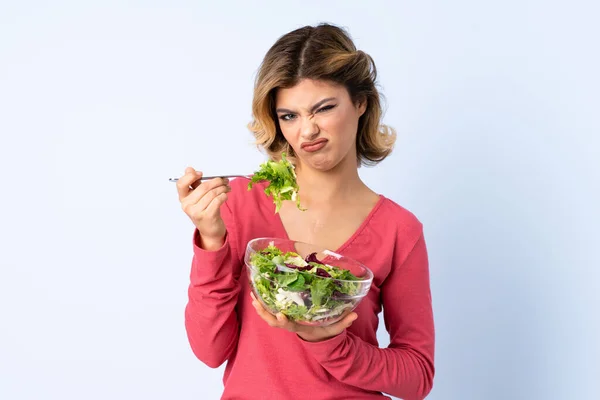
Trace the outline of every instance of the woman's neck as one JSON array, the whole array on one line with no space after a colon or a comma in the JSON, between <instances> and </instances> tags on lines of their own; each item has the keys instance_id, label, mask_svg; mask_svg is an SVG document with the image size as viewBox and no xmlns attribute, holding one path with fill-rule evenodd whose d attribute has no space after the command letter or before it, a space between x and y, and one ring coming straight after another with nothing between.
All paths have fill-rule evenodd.
<instances>
[{"instance_id":1,"label":"woman's neck","mask_svg":"<svg viewBox=\"0 0 600 400\"><path fill-rule=\"evenodd\" d=\"M366 187L358 175L356 160L344 160L331 170L325 172L303 167L299 164L296 169L298 184L300 188L300 198L303 206L307 206L326 203L331 205L340 202L344 201L364 191Z\"/></svg>"}]
</instances>

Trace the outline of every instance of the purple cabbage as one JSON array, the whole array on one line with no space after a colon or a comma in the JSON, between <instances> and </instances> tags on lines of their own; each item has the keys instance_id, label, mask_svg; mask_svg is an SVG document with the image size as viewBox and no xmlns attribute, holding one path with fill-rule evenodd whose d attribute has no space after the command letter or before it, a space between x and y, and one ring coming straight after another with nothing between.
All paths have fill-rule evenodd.
<instances>
[{"instance_id":1,"label":"purple cabbage","mask_svg":"<svg viewBox=\"0 0 600 400\"><path fill-rule=\"evenodd\" d=\"M321 268L317 268L316 273L316 275L323 277L330 278L331 276L328 272Z\"/></svg>"},{"instance_id":2,"label":"purple cabbage","mask_svg":"<svg viewBox=\"0 0 600 400\"><path fill-rule=\"evenodd\" d=\"M295 269L299 271L306 271L310 269L311 267L309 266L301 267L293 264L285 263L285 266L289 268Z\"/></svg>"},{"instance_id":3,"label":"purple cabbage","mask_svg":"<svg viewBox=\"0 0 600 400\"><path fill-rule=\"evenodd\" d=\"M316 263L322 265L323 265L323 263L317 259L315 251L306 257L305 260L308 263ZM316 272L316 276L317 275L321 277L330 278L331 276L327 271L321 268L317 268Z\"/></svg>"},{"instance_id":4,"label":"purple cabbage","mask_svg":"<svg viewBox=\"0 0 600 400\"><path fill-rule=\"evenodd\" d=\"M316 256L316 252L314 252L310 254L305 258L305 260L307 263L312 262L320 264L324 264L322 262L318 260Z\"/></svg>"}]
</instances>

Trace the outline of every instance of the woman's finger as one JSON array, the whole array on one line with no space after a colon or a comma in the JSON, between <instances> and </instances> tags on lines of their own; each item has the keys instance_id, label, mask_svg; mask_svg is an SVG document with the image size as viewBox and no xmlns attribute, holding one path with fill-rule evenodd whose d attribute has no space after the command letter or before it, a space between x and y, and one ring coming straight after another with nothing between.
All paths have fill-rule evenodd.
<instances>
[{"instance_id":1,"label":"woman's finger","mask_svg":"<svg viewBox=\"0 0 600 400\"><path fill-rule=\"evenodd\" d=\"M344 318L340 321L340 324L345 327L343 328L345 329L351 326L354 321L358 318L358 315L354 312L353 312L349 314Z\"/></svg>"},{"instance_id":2,"label":"woman's finger","mask_svg":"<svg viewBox=\"0 0 600 400\"><path fill-rule=\"evenodd\" d=\"M198 181L198 184L202 176L202 171L197 171L191 167L187 167L183 176L177 181L176 185L178 193L179 200L182 201L187 197L192 189L189 188Z\"/></svg>"},{"instance_id":3,"label":"woman's finger","mask_svg":"<svg viewBox=\"0 0 600 400\"><path fill-rule=\"evenodd\" d=\"M199 180L194 181L190 186L192 190L196 189L201 183L201 179L197 179ZM202 173L200 171L200 178L202 177ZM196 171L197 173L199 172L197 171Z\"/></svg>"},{"instance_id":4,"label":"woman's finger","mask_svg":"<svg viewBox=\"0 0 600 400\"><path fill-rule=\"evenodd\" d=\"M204 210L209 211L209 205L222 194L228 194L231 190L230 186L225 185L223 186L219 186L207 192L197 203L201 209L206 209ZM220 207L220 205L216 208Z\"/></svg>"},{"instance_id":5,"label":"woman's finger","mask_svg":"<svg viewBox=\"0 0 600 400\"><path fill-rule=\"evenodd\" d=\"M301 326L293 322L290 322L284 314L280 313L276 314L276 318L280 325L280 327L294 333L298 331L298 327Z\"/></svg>"},{"instance_id":6,"label":"woman's finger","mask_svg":"<svg viewBox=\"0 0 600 400\"><path fill-rule=\"evenodd\" d=\"M341 320L336 323L331 325L327 327L328 331L332 336L337 335L341 333L346 329L350 327L355 320L356 320L358 316L356 313L352 312L347 315Z\"/></svg>"},{"instance_id":7,"label":"woman's finger","mask_svg":"<svg viewBox=\"0 0 600 400\"><path fill-rule=\"evenodd\" d=\"M194 204L199 203L202 198L208 193L212 190L221 187L228 187L229 180L225 178L215 178L210 180L203 182L197 187L186 197L185 202L190 204ZM206 203L204 208L209 205L210 201Z\"/></svg>"},{"instance_id":8,"label":"woman's finger","mask_svg":"<svg viewBox=\"0 0 600 400\"><path fill-rule=\"evenodd\" d=\"M284 323L265 309L259 301L254 298L252 303L258 314L269 326L273 327L284 328Z\"/></svg>"}]
</instances>

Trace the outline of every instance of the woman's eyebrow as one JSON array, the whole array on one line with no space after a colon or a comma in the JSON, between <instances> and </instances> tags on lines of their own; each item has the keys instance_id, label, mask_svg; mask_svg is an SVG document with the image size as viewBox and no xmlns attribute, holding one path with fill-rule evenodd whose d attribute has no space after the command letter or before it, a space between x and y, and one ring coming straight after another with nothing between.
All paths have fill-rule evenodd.
<instances>
[{"instance_id":1,"label":"woman's eyebrow","mask_svg":"<svg viewBox=\"0 0 600 400\"><path fill-rule=\"evenodd\" d=\"M326 103L332 100L335 100L335 97L330 97L322 100L316 103L316 104L311 107L310 111L313 112L321 106ZM277 108L276 111L278 113L288 113L292 114L296 112L293 111L285 108Z\"/></svg>"}]
</instances>

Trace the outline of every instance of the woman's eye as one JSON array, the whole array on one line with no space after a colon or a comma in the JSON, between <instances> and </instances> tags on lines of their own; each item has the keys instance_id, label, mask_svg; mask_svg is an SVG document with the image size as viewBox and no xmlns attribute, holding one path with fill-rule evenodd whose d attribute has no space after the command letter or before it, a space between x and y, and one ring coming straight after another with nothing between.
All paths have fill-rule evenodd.
<instances>
[{"instance_id":1,"label":"woman's eye","mask_svg":"<svg viewBox=\"0 0 600 400\"><path fill-rule=\"evenodd\" d=\"M334 105L329 105L325 106L319 109L318 112L324 112L332 109L336 106Z\"/></svg>"},{"instance_id":2,"label":"woman's eye","mask_svg":"<svg viewBox=\"0 0 600 400\"><path fill-rule=\"evenodd\" d=\"M286 114L284 115L280 115L280 117L279 118L284 121L289 121L295 118L296 117L292 114Z\"/></svg>"}]
</instances>

